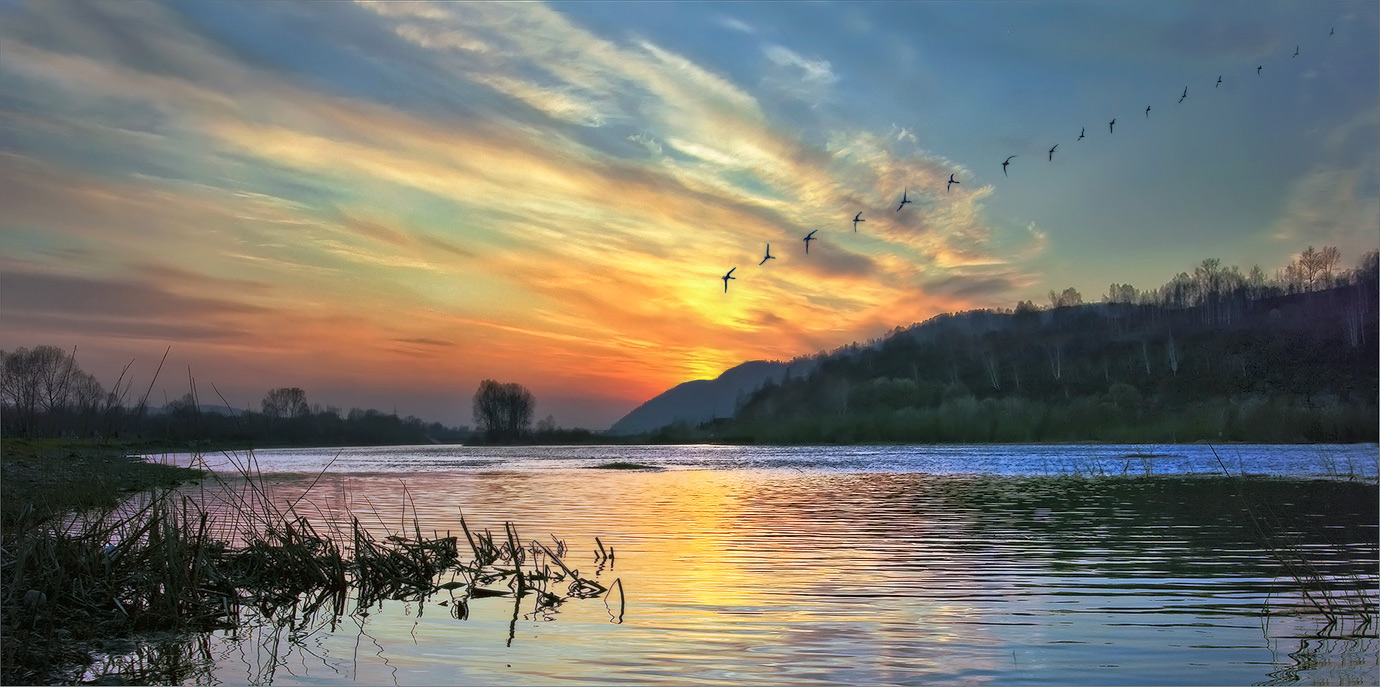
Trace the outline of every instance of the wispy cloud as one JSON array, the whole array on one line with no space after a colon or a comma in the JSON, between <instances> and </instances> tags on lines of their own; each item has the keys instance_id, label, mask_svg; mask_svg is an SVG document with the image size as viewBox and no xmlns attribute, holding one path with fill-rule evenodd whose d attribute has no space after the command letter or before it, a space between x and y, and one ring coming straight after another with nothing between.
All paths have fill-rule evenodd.
<instances>
[{"instance_id":1,"label":"wispy cloud","mask_svg":"<svg viewBox=\"0 0 1380 687\"><path fill-rule=\"evenodd\" d=\"M817 102L827 96L829 90L838 80L827 60L808 58L781 45L769 44L763 48L764 55L775 68L769 74L767 78L768 84L796 98Z\"/></svg>"},{"instance_id":2,"label":"wispy cloud","mask_svg":"<svg viewBox=\"0 0 1380 687\"><path fill-rule=\"evenodd\" d=\"M24 147L0 150L0 227L33 248L6 285L6 311L37 326L40 307L86 314L81 298L108 305L104 327L128 331L116 299L148 302L168 319L199 311L213 323L199 337L236 336L288 323L304 334L273 345L303 357L343 338L361 358L407 364L401 350L454 348L458 361L643 395L752 357L788 357L855 339L968 302L1001 301L1022 272L998 247L983 204L993 189L976 184L947 195L935 190L958 165L917 149L913 129L873 132L844 124L810 135L773 121L753 88L644 36L602 37L540 4L364 4L322 8L321 22L349 22L352 51L386 50L375 58L429 97L424 106L370 95L367 80L329 82L246 58L166 6L37 4L0 32L0 74L23 86L24 106L0 110L0 122ZM818 102L842 81L830 61L773 43L762 48L769 81L796 96ZM36 272L44 256L94 246L109 257L94 278ZM806 257L798 245L805 232L822 228L828 240ZM725 295L715 278L737 264L740 281ZM755 268L766 241L783 257L771 267ZM908 185L915 204L896 214L893 205ZM869 220L858 235L847 221L860 209ZM724 17L724 28L751 34L753 27ZM553 361L537 372L513 359Z\"/></svg>"},{"instance_id":3,"label":"wispy cloud","mask_svg":"<svg viewBox=\"0 0 1380 687\"><path fill-rule=\"evenodd\" d=\"M730 16L721 15L715 19L717 24L730 30L750 35L758 33L756 28L741 20Z\"/></svg>"},{"instance_id":4,"label":"wispy cloud","mask_svg":"<svg viewBox=\"0 0 1380 687\"><path fill-rule=\"evenodd\" d=\"M1374 248L1375 228L1380 225L1380 199L1369 184L1375 178L1373 168L1368 174L1364 170L1319 167L1311 170L1297 180L1289 191L1283 213L1271 228L1271 237L1292 247L1304 243L1339 245L1353 251L1362 251Z\"/></svg>"}]
</instances>

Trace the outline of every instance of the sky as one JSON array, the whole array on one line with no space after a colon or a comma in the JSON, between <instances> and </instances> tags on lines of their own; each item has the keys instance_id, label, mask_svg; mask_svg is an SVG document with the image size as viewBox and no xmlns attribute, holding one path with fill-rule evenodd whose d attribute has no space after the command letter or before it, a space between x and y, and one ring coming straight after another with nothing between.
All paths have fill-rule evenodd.
<instances>
[{"instance_id":1,"label":"sky","mask_svg":"<svg viewBox=\"0 0 1380 687\"><path fill-rule=\"evenodd\" d=\"M1072 285L1093 302L1115 281L1152 289L1207 258L1272 273L1309 245L1337 245L1347 266L1380 244L1380 4L1228 2L547 3L247 2L165 3L0 0L0 347L75 346L80 365L110 387L125 367L156 403L196 388L202 402L256 408L269 388L301 386L313 404L370 408L454 424L471 423L470 399L483 378L524 384L559 425L602 429L662 390L754 359L783 360L877 337L943 312L1011 306Z\"/></svg>"}]
</instances>

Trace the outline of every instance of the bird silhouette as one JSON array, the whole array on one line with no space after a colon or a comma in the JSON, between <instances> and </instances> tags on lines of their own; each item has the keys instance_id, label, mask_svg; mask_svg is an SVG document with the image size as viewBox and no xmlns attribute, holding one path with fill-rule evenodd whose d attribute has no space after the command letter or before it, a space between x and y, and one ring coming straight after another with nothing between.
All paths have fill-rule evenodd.
<instances>
[{"instance_id":1,"label":"bird silhouette","mask_svg":"<svg viewBox=\"0 0 1380 687\"><path fill-rule=\"evenodd\" d=\"M957 184L962 184L954 179L954 174L951 174L946 186L946 193L948 193L952 185Z\"/></svg>"},{"instance_id":2,"label":"bird silhouette","mask_svg":"<svg viewBox=\"0 0 1380 687\"><path fill-rule=\"evenodd\" d=\"M861 217L861 211L855 215L853 222L853 227L856 234L857 230L857 222L864 222L867 220L859 218Z\"/></svg>"},{"instance_id":3,"label":"bird silhouette","mask_svg":"<svg viewBox=\"0 0 1380 687\"><path fill-rule=\"evenodd\" d=\"M731 269L721 278L724 282L724 292L727 293L728 283L727 285L728 280L736 280L736 277L731 276L736 269L736 267Z\"/></svg>"},{"instance_id":4,"label":"bird silhouette","mask_svg":"<svg viewBox=\"0 0 1380 687\"><path fill-rule=\"evenodd\" d=\"M1335 27L1332 27L1330 31L1329 36L1333 36L1335 33Z\"/></svg>"},{"instance_id":5,"label":"bird silhouette","mask_svg":"<svg viewBox=\"0 0 1380 687\"><path fill-rule=\"evenodd\" d=\"M1009 164L1010 160L1018 155L1012 155L1007 158L1002 164L1004 176L1008 176L1007 173L1007 167Z\"/></svg>"},{"instance_id":6,"label":"bird silhouette","mask_svg":"<svg viewBox=\"0 0 1380 687\"><path fill-rule=\"evenodd\" d=\"M1086 129L1087 128L1083 127L1077 140L1081 140L1085 137L1085 133Z\"/></svg>"},{"instance_id":7,"label":"bird silhouette","mask_svg":"<svg viewBox=\"0 0 1380 687\"><path fill-rule=\"evenodd\" d=\"M1148 105L1145 111L1146 117L1147 118L1148 118L1151 108L1152 107Z\"/></svg>"},{"instance_id":8,"label":"bird silhouette","mask_svg":"<svg viewBox=\"0 0 1380 687\"><path fill-rule=\"evenodd\" d=\"M1219 74L1219 78L1218 78L1214 87L1219 87L1222 82L1222 78Z\"/></svg>"},{"instance_id":9,"label":"bird silhouette","mask_svg":"<svg viewBox=\"0 0 1380 687\"><path fill-rule=\"evenodd\" d=\"M1263 65L1259 65L1257 68L1258 77L1259 75L1260 77L1261 71L1263 69Z\"/></svg>"},{"instance_id":10,"label":"bird silhouette","mask_svg":"<svg viewBox=\"0 0 1380 687\"><path fill-rule=\"evenodd\" d=\"M912 202L907 199L908 187L903 192L903 198L901 202L898 206L897 211L899 212L904 205Z\"/></svg>"},{"instance_id":11,"label":"bird silhouette","mask_svg":"<svg viewBox=\"0 0 1380 687\"><path fill-rule=\"evenodd\" d=\"M1116 120L1115 118L1109 122L1109 134L1114 133L1114 127Z\"/></svg>"},{"instance_id":12,"label":"bird silhouette","mask_svg":"<svg viewBox=\"0 0 1380 687\"><path fill-rule=\"evenodd\" d=\"M1290 57L1297 57L1299 54L1299 47L1300 46L1296 45L1296 50L1294 54Z\"/></svg>"},{"instance_id":13,"label":"bird silhouette","mask_svg":"<svg viewBox=\"0 0 1380 687\"><path fill-rule=\"evenodd\" d=\"M809 242L813 240L819 240L812 237L818 230L813 230L804 237L805 248L807 255L809 251Z\"/></svg>"},{"instance_id":14,"label":"bird silhouette","mask_svg":"<svg viewBox=\"0 0 1380 687\"><path fill-rule=\"evenodd\" d=\"M770 253L770 245L769 242L766 246L766 254L764 258L759 262L759 266L760 266L770 259L776 259L776 256L772 256Z\"/></svg>"},{"instance_id":15,"label":"bird silhouette","mask_svg":"<svg viewBox=\"0 0 1380 687\"><path fill-rule=\"evenodd\" d=\"M1049 161L1052 161L1052 156L1054 152L1058 145L1059 144L1055 144L1048 152L1049 152Z\"/></svg>"},{"instance_id":16,"label":"bird silhouette","mask_svg":"<svg viewBox=\"0 0 1380 687\"><path fill-rule=\"evenodd\" d=\"M1185 87L1185 88L1182 95L1178 102L1181 103L1183 102L1187 95L1187 87Z\"/></svg>"}]
</instances>

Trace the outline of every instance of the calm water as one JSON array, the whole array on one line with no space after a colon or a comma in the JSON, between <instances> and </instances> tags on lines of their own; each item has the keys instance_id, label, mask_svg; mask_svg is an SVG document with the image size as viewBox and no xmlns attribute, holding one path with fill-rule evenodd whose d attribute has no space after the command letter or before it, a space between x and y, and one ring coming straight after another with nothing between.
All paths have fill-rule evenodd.
<instances>
[{"instance_id":1,"label":"calm water","mask_svg":"<svg viewBox=\"0 0 1380 687\"><path fill-rule=\"evenodd\" d=\"M1256 534L1251 515L1293 556L1306 556L1337 597L1377 594L1377 447L1231 446L1216 450L1229 470L1272 477L1227 480L1208 446L686 447L423 447L258 451L253 455L276 503L305 497L296 510L320 522L345 522L353 514L382 534L416 518L423 529L458 533L461 510L470 524L498 530L510 519L525 539L563 538L574 551L567 561L606 584L620 578L627 595L623 618L599 599L571 600L547 615L503 597L471 600L468 620L454 619L444 594L422 604L393 602L331 627L255 628L192 645L205 661L189 682L301 684L908 684L959 683L1034 684L1376 684L1378 677L1376 632L1353 616L1327 628ZM612 567L593 565L594 536L617 550ZM651 472L589 469L617 459L662 468ZM231 472L244 453L205 457L217 469ZM214 487L187 490L215 507Z\"/></svg>"}]
</instances>

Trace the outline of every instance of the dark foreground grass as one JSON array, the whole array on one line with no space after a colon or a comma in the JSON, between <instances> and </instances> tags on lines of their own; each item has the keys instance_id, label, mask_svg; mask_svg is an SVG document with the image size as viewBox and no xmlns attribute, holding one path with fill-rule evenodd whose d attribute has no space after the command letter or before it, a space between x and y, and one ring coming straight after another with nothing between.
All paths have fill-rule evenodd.
<instances>
[{"instance_id":1,"label":"dark foreground grass","mask_svg":"<svg viewBox=\"0 0 1380 687\"><path fill-rule=\"evenodd\" d=\"M214 473L207 475L236 514L233 547L198 500L163 487L203 473L145 467L99 452L81 455L66 448L5 445L6 488L17 497L7 507L0 563L0 631L0 684L42 684L75 682L100 654L130 654L132 637L194 637L210 631L238 629L248 619L294 629L324 620L332 625L345 615L364 615L387 600L420 601L436 593L448 592L456 618L466 617L469 598L504 595L514 598L513 633L520 608L529 603L535 613L548 612L571 598L609 597L609 589L563 563L566 543L552 538L553 545L523 540L509 523L500 536L462 524L470 560L463 558L459 538L448 533L424 536L415 518L407 531L389 532L381 539L354 521L330 524L324 533L296 511L297 503L275 505L258 476L246 470L233 487ZM164 672L125 673L104 676L124 684L179 682L188 676ZM601 543L595 561L612 559ZM617 584L620 615L623 589ZM147 493L129 493L153 485Z\"/></svg>"},{"instance_id":2,"label":"dark foreground grass","mask_svg":"<svg viewBox=\"0 0 1380 687\"><path fill-rule=\"evenodd\" d=\"M72 512L113 506L132 493L156 487L169 487L205 477L204 471L148 462L129 453L145 449L139 446L102 444L92 441L78 440L5 438L0 444L0 526L7 530L22 522L40 522Z\"/></svg>"}]
</instances>

